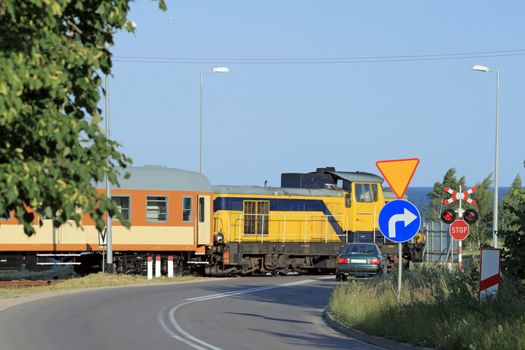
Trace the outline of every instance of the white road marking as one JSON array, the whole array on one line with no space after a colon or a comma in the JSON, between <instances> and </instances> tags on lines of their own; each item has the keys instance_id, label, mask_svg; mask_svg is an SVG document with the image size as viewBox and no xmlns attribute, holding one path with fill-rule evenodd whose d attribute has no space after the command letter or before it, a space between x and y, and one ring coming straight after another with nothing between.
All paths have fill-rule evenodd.
<instances>
[{"instance_id":1,"label":"white road marking","mask_svg":"<svg viewBox=\"0 0 525 350\"><path fill-rule=\"evenodd\" d=\"M163 330L167 333L173 338L178 340L188 345L189 346L194 348L198 350L209 350L209 349L201 347L179 336L169 328L169 327L165 322L163 318L163 314L164 310L160 312L158 316L158 320Z\"/></svg>"},{"instance_id":2,"label":"white road marking","mask_svg":"<svg viewBox=\"0 0 525 350\"><path fill-rule=\"evenodd\" d=\"M252 288L229 292L214 294L205 296L186 299L183 303L177 305L170 308L168 313L169 317L169 325L165 322L163 315L166 309L163 309L158 315L158 320L163 330L173 338L178 340L195 349L200 350L222 350L222 349L201 340L193 336L184 330L177 321L175 315L178 309L189 304L200 301L206 301L220 298L224 298L239 295L259 292L278 288L289 287L315 282L317 280L311 279L274 285Z\"/></svg>"},{"instance_id":3,"label":"white road marking","mask_svg":"<svg viewBox=\"0 0 525 350\"><path fill-rule=\"evenodd\" d=\"M293 286L314 282L315 280L309 279L300 281L268 286L252 288L236 291L222 293L205 296L187 299L187 301L201 301L214 299L227 297L251 293L278 288Z\"/></svg>"}]
</instances>

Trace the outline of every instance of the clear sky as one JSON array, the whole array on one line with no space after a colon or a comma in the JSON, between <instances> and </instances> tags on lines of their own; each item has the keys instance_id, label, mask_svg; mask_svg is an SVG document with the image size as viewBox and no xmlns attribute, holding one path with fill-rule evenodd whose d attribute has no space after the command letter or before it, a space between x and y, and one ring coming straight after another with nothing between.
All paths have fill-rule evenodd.
<instances>
[{"instance_id":1,"label":"clear sky","mask_svg":"<svg viewBox=\"0 0 525 350\"><path fill-rule=\"evenodd\" d=\"M230 73L205 75L205 157L205 173L213 184L264 185L280 186L280 172L308 172L324 166L335 166L337 170L377 172L375 161L418 157L421 161L410 186L430 186L452 167L472 185L494 171L496 102L496 74L471 71L472 64L481 64L501 71L500 186L508 186L518 173L524 178L525 142L525 2L521 0L497 1L444 0L436 1L307 0L265 1L191 0L167 1L168 11L162 12L155 1L134 1L128 18L137 23L136 34L119 33L112 51L115 58L111 88L111 137L123 144L123 152L134 159L134 165L154 164L199 171L199 70L220 66L230 67ZM161 63L150 62L152 57L162 58Z\"/></svg>"}]
</instances>

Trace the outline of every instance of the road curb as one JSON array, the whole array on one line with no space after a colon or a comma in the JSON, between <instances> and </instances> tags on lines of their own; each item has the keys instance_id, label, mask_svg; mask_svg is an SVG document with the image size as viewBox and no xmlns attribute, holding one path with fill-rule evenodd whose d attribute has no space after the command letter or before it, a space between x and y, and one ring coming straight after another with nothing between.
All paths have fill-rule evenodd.
<instances>
[{"instance_id":1,"label":"road curb","mask_svg":"<svg viewBox=\"0 0 525 350\"><path fill-rule=\"evenodd\" d=\"M326 308L322 313L322 317L325 322L331 327L336 330L348 336L370 344L386 348L392 350L434 350L431 348L414 346L410 344L406 343L399 343L392 340L387 339L371 335L356 329L340 324Z\"/></svg>"}]
</instances>

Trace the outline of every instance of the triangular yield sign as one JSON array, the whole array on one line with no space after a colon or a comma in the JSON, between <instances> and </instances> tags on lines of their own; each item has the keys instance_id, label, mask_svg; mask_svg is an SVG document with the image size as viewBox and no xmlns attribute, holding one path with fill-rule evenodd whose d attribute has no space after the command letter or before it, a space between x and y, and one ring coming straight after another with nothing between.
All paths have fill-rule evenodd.
<instances>
[{"instance_id":1,"label":"triangular yield sign","mask_svg":"<svg viewBox=\"0 0 525 350\"><path fill-rule=\"evenodd\" d=\"M401 199L404 195L419 163L419 158L408 158L410 159L387 160L377 161L376 165L396 196Z\"/></svg>"}]
</instances>

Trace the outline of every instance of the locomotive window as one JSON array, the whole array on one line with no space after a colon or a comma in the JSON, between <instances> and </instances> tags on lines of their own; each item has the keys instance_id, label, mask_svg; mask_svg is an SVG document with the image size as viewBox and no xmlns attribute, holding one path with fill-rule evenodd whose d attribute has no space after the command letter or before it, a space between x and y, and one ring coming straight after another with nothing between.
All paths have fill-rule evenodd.
<instances>
[{"instance_id":1,"label":"locomotive window","mask_svg":"<svg viewBox=\"0 0 525 350\"><path fill-rule=\"evenodd\" d=\"M268 234L269 205L269 201L244 201L244 234Z\"/></svg>"},{"instance_id":2,"label":"locomotive window","mask_svg":"<svg viewBox=\"0 0 525 350\"><path fill-rule=\"evenodd\" d=\"M167 206L168 202L167 197L161 196L147 196L147 209L146 218L148 222L167 222Z\"/></svg>"},{"instance_id":3,"label":"locomotive window","mask_svg":"<svg viewBox=\"0 0 525 350\"><path fill-rule=\"evenodd\" d=\"M356 201L361 202L373 202L377 201L378 195L378 189L377 184L355 184L355 195Z\"/></svg>"},{"instance_id":4,"label":"locomotive window","mask_svg":"<svg viewBox=\"0 0 525 350\"><path fill-rule=\"evenodd\" d=\"M378 198L378 188L377 184L372 184L370 188L371 189L372 197L374 202L377 202Z\"/></svg>"},{"instance_id":5,"label":"locomotive window","mask_svg":"<svg viewBox=\"0 0 525 350\"><path fill-rule=\"evenodd\" d=\"M372 199L370 191L370 184L355 184L355 195L356 201L361 202L372 202Z\"/></svg>"},{"instance_id":6,"label":"locomotive window","mask_svg":"<svg viewBox=\"0 0 525 350\"><path fill-rule=\"evenodd\" d=\"M130 197L128 196L112 196L113 201L117 206L121 212L124 218L129 221L130 219ZM114 218L113 221L114 221L118 220Z\"/></svg>"},{"instance_id":7,"label":"locomotive window","mask_svg":"<svg viewBox=\"0 0 525 350\"><path fill-rule=\"evenodd\" d=\"M352 203L351 199L351 195L350 193L346 193L345 196L345 206L346 208L350 208Z\"/></svg>"},{"instance_id":8,"label":"locomotive window","mask_svg":"<svg viewBox=\"0 0 525 350\"><path fill-rule=\"evenodd\" d=\"M192 220L192 197L183 197L183 203L182 207L183 213L183 222L191 222Z\"/></svg>"}]
</instances>

